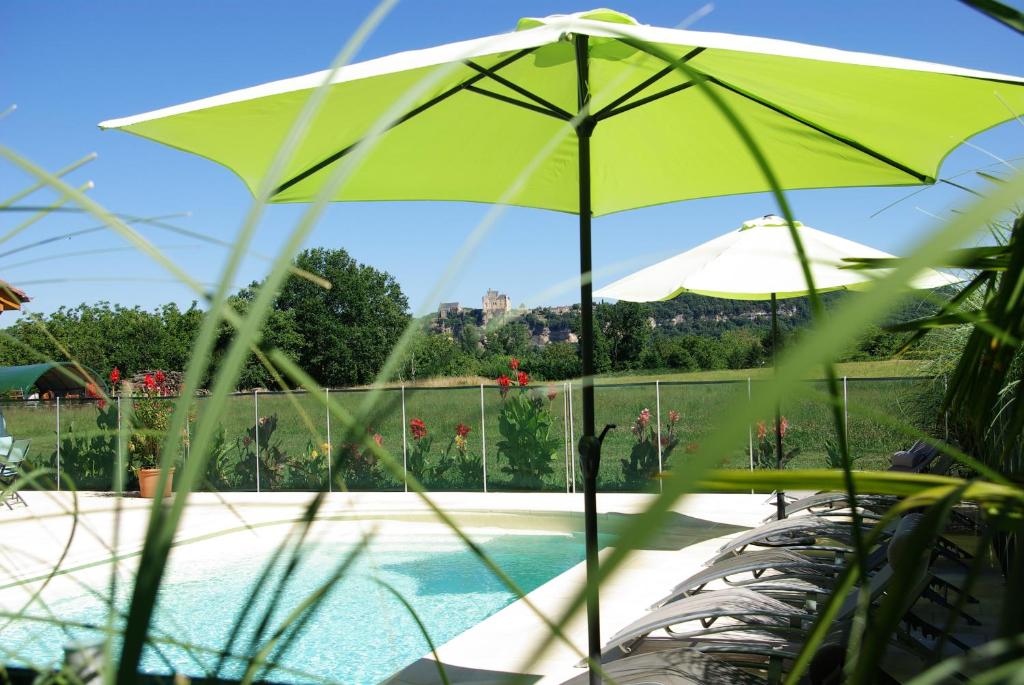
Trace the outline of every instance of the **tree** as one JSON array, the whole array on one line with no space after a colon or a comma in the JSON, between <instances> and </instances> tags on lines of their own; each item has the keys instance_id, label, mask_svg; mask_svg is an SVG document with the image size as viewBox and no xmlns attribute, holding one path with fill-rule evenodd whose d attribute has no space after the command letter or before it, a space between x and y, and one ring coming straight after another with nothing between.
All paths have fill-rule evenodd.
<instances>
[{"instance_id":1,"label":"tree","mask_svg":"<svg viewBox=\"0 0 1024 685\"><path fill-rule=\"evenodd\" d=\"M31 315L20 318L0 338L0 365L30 364L45 361L76 361L102 374L116 366L129 375L141 370L157 368L180 370L187 365L194 340L204 314L194 301L186 311L171 303L152 311L100 302L93 305L83 303L75 307L62 307L50 315Z\"/></svg>"},{"instance_id":2,"label":"tree","mask_svg":"<svg viewBox=\"0 0 1024 685\"><path fill-rule=\"evenodd\" d=\"M332 286L328 289L294 274L287 279L277 299L276 310L290 312L300 337L299 364L321 384L339 386L370 383L374 380L409 321L408 302L399 285L391 275L355 261L344 249L313 248L302 252L295 259L295 266L326 279Z\"/></svg>"},{"instance_id":3,"label":"tree","mask_svg":"<svg viewBox=\"0 0 1024 685\"><path fill-rule=\"evenodd\" d=\"M650 308L644 304L624 301L620 301L612 305L599 305L596 312L599 327L607 338L610 346L610 356L612 365L616 368L631 368L637 366L641 356L651 337Z\"/></svg>"},{"instance_id":4,"label":"tree","mask_svg":"<svg viewBox=\"0 0 1024 685\"><path fill-rule=\"evenodd\" d=\"M276 349L282 351L298 363L302 346L302 338L299 332L292 312L275 309L270 311L262 328L259 339L253 342L261 349L266 350ZM255 354L250 354L244 362L236 386L243 389L260 388L277 388L278 384L272 375ZM211 367L211 379L219 370L222 358L234 338L234 327L227 323L222 322L214 349ZM254 282L229 298L228 303L241 315L246 315L258 292L259 283Z\"/></svg>"},{"instance_id":5,"label":"tree","mask_svg":"<svg viewBox=\"0 0 1024 685\"><path fill-rule=\"evenodd\" d=\"M576 344L564 342L556 342L547 345L531 359L531 367L539 377L548 380L563 380L581 377L581 364Z\"/></svg>"},{"instance_id":6,"label":"tree","mask_svg":"<svg viewBox=\"0 0 1024 685\"><path fill-rule=\"evenodd\" d=\"M457 343L446 335L428 334L416 338L411 346L410 358L405 364L405 378L423 378L466 375L476 374L477 366L475 358L465 353Z\"/></svg>"},{"instance_id":7,"label":"tree","mask_svg":"<svg viewBox=\"0 0 1024 685\"><path fill-rule=\"evenodd\" d=\"M471 355L477 355L480 349L482 337L479 328L473 323L467 321L463 323L458 339L461 347L464 352Z\"/></svg>"},{"instance_id":8,"label":"tree","mask_svg":"<svg viewBox=\"0 0 1024 685\"><path fill-rule=\"evenodd\" d=\"M486 348L490 353L518 356L525 355L529 349L530 337L530 332L526 325L519 321L513 321L488 331L486 335Z\"/></svg>"}]
</instances>

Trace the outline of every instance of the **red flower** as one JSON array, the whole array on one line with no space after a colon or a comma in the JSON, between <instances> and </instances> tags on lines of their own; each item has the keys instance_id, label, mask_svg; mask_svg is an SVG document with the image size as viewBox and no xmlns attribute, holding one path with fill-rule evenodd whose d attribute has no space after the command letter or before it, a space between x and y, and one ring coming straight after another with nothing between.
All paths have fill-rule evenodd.
<instances>
[{"instance_id":1,"label":"red flower","mask_svg":"<svg viewBox=\"0 0 1024 685\"><path fill-rule=\"evenodd\" d=\"M95 383L88 383L86 387L85 392L86 396L92 398L101 398Z\"/></svg>"},{"instance_id":2,"label":"red flower","mask_svg":"<svg viewBox=\"0 0 1024 685\"><path fill-rule=\"evenodd\" d=\"M509 363L510 368L514 371L518 370L520 366L520 360L512 356Z\"/></svg>"},{"instance_id":3,"label":"red flower","mask_svg":"<svg viewBox=\"0 0 1024 685\"><path fill-rule=\"evenodd\" d=\"M377 446L382 446L383 442L383 438L381 434L380 433L376 433L373 435L373 439Z\"/></svg>"},{"instance_id":4,"label":"red flower","mask_svg":"<svg viewBox=\"0 0 1024 685\"><path fill-rule=\"evenodd\" d=\"M155 380L158 385L163 385L165 381L166 377L162 370L158 370L155 375Z\"/></svg>"},{"instance_id":5,"label":"red flower","mask_svg":"<svg viewBox=\"0 0 1024 685\"><path fill-rule=\"evenodd\" d=\"M529 381L529 377L527 373L520 371L517 375L517 379L518 385L523 387L527 386Z\"/></svg>"},{"instance_id":6,"label":"red flower","mask_svg":"<svg viewBox=\"0 0 1024 685\"><path fill-rule=\"evenodd\" d=\"M497 378L497 382L503 392L507 391L510 386L510 379L507 375L503 374Z\"/></svg>"},{"instance_id":7,"label":"red flower","mask_svg":"<svg viewBox=\"0 0 1024 685\"><path fill-rule=\"evenodd\" d=\"M121 377L120 370L116 367L110 372L109 378L112 384L118 383Z\"/></svg>"},{"instance_id":8,"label":"red flower","mask_svg":"<svg viewBox=\"0 0 1024 685\"><path fill-rule=\"evenodd\" d=\"M758 440L764 440L767 434L766 426L764 421L758 421L757 426L757 434Z\"/></svg>"},{"instance_id":9,"label":"red flower","mask_svg":"<svg viewBox=\"0 0 1024 685\"><path fill-rule=\"evenodd\" d=\"M413 418L409 423L410 428L414 440L419 440L423 438L427 435L427 429L423 420L418 418Z\"/></svg>"},{"instance_id":10,"label":"red flower","mask_svg":"<svg viewBox=\"0 0 1024 685\"><path fill-rule=\"evenodd\" d=\"M783 416L780 421L779 427L779 431L780 437L784 438L786 433L788 429L789 423L787 419Z\"/></svg>"},{"instance_id":11,"label":"red flower","mask_svg":"<svg viewBox=\"0 0 1024 685\"><path fill-rule=\"evenodd\" d=\"M101 410L105 409L106 405L106 401L104 399L100 398L97 402L97 407Z\"/></svg>"},{"instance_id":12,"label":"red flower","mask_svg":"<svg viewBox=\"0 0 1024 685\"><path fill-rule=\"evenodd\" d=\"M547 398L549 401L553 401L557 396L557 391L553 388L549 387L547 393Z\"/></svg>"},{"instance_id":13,"label":"red flower","mask_svg":"<svg viewBox=\"0 0 1024 685\"><path fill-rule=\"evenodd\" d=\"M680 418L680 413L676 410L669 410L669 423L673 425L679 422Z\"/></svg>"},{"instance_id":14,"label":"red flower","mask_svg":"<svg viewBox=\"0 0 1024 685\"><path fill-rule=\"evenodd\" d=\"M144 385L147 390L151 390L155 388L156 384L155 380L151 374L146 374L144 378Z\"/></svg>"},{"instance_id":15,"label":"red flower","mask_svg":"<svg viewBox=\"0 0 1024 685\"><path fill-rule=\"evenodd\" d=\"M471 428L468 426L460 422L456 427L455 431L458 436L464 437L471 432Z\"/></svg>"}]
</instances>

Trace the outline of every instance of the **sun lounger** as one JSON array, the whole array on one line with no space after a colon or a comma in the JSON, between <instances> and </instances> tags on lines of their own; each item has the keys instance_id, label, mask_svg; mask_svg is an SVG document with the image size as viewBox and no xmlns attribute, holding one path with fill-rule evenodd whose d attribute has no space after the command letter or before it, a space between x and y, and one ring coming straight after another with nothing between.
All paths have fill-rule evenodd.
<instances>
[{"instance_id":1,"label":"sun lounger","mask_svg":"<svg viewBox=\"0 0 1024 685\"><path fill-rule=\"evenodd\" d=\"M9 509L13 509L12 503L21 503L27 507L27 503L14 487L20 475L21 466L28 452L31 442L30 440L13 440L5 455L0 456L0 483L3 487L2 499Z\"/></svg>"},{"instance_id":2,"label":"sun lounger","mask_svg":"<svg viewBox=\"0 0 1024 685\"><path fill-rule=\"evenodd\" d=\"M756 677L709 654L687 649L675 649L665 651L640 654L621 659L604 666L606 679L622 685L709 685L715 683L726 683L740 685L763 685L764 680ZM585 685L588 681L588 673L583 673L568 681L563 685Z\"/></svg>"},{"instance_id":3,"label":"sun lounger","mask_svg":"<svg viewBox=\"0 0 1024 685\"><path fill-rule=\"evenodd\" d=\"M768 523L739 535L723 545L715 556L706 565L711 566L725 559L741 553L751 546L766 548L777 548L845 554L852 550L853 538L853 525L851 521L832 517L802 516ZM873 525L867 521L860 524L866 534Z\"/></svg>"},{"instance_id":4,"label":"sun lounger","mask_svg":"<svg viewBox=\"0 0 1024 685\"><path fill-rule=\"evenodd\" d=\"M817 620L817 598L803 607L763 592L757 592L744 587L730 587L689 596L664 605L641 617L612 636L605 649L628 653L653 632L662 631L670 638L689 645L696 641L721 641L725 634L742 635L745 641L776 645L800 641ZM895 572L894 567L907 567L921 578L915 583L915 590L904 597L904 622L909 630L917 630L926 635L938 633L938 629L915 614L910 607L928 590L931 576L926 559L918 562L905 558L905 544L920 515L908 515L901 520L887 549L887 563L870 577L868 582L870 603L876 603L886 591ZM845 599L837 614L837 619L830 632L840 639L852 620L858 606L860 592L855 588ZM923 652L928 651L904 629L898 637ZM951 637L949 641L964 650L967 646Z\"/></svg>"}]
</instances>

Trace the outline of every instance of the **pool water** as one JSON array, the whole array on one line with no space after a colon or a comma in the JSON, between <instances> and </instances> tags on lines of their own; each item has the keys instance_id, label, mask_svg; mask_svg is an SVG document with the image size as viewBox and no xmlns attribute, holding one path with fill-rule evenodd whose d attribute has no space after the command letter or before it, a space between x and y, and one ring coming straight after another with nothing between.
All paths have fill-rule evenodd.
<instances>
[{"instance_id":1,"label":"pool water","mask_svg":"<svg viewBox=\"0 0 1024 685\"><path fill-rule=\"evenodd\" d=\"M279 666L262 677L279 682L308 682L377 683L427 653L429 645L406 608L380 581L393 587L411 604L437 647L510 604L516 596L452 535L433 533L389 534L372 542L328 593L284 654L272 658ZM183 555L172 563L161 591L153 635L167 635L187 644L244 654L254 653L252 638L283 572L283 561L275 565L261 591L255 592L257 580L270 558L271 548L254 543L254 548L204 555ZM584 559L582 537L562 535L495 534L473 538L524 592L529 592ZM355 547L352 542L333 542L307 547L299 565L292 571L274 609L268 634L330 577ZM25 620L4 630L5 645L24 663L44 664L58 662L69 638L87 639L98 634L87 629L66 630ZM194 676L211 675L217 657L192 649L163 645L145 652L142 669L155 673L179 672ZM102 626L108 616L102 600L88 595L48 603L48 609L62 620ZM243 606L254 609L231 646L228 638ZM245 664L230 660L219 673L223 677L241 677ZM127 606L126 595L120 592L119 606ZM45 615L40 607L30 613Z\"/></svg>"}]
</instances>

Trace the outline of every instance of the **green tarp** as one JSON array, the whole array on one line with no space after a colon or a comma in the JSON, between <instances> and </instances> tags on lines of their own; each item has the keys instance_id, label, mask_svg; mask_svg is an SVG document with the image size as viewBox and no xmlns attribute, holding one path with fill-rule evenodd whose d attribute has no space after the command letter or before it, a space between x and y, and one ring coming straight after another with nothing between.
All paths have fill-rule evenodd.
<instances>
[{"instance_id":1,"label":"green tarp","mask_svg":"<svg viewBox=\"0 0 1024 685\"><path fill-rule=\"evenodd\" d=\"M88 382L97 383L98 374L86 367L65 362L52 362L29 365L6 367L0 367L0 393L15 391L27 393L33 386L41 392L50 391L60 394L71 392L83 392Z\"/></svg>"}]
</instances>

